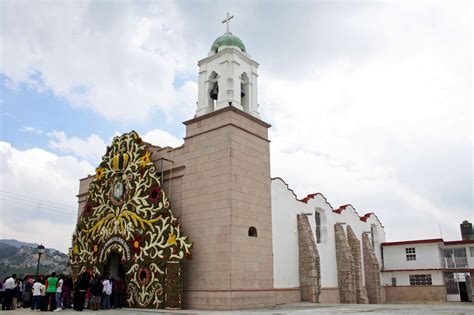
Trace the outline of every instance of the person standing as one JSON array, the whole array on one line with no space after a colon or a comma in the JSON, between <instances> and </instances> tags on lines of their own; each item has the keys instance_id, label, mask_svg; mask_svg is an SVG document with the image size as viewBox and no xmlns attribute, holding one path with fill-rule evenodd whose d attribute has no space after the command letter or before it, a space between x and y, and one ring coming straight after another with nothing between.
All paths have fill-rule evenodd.
<instances>
[{"instance_id":1,"label":"person standing","mask_svg":"<svg viewBox=\"0 0 474 315\"><path fill-rule=\"evenodd\" d=\"M5 287L4 300L2 304L2 310L10 310L12 306L13 291L15 287L15 284L16 274L13 274L12 276L6 279L4 285Z\"/></svg>"},{"instance_id":2,"label":"person standing","mask_svg":"<svg viewBox=\"0 0 474 315\"><path fill-rule=\"evenodd\" d=\"M56 301L56 307L55 311L61 311L62 309L61 297L63 284L64 282L64 277L62 274L59 278L56 289L56 297L55 295Z\"/></svg>"},{"instance_id":3,"label":"person standing","mask_svg":"<svg viewBox=\"0 0 474 315\"><path fill-rule=\"evenodd\" d=\"M16 310L18 303L20 293L20 289L21 283L19 278L15 279L15 284L12 295L12 301L11 308L12 310Z\"/></svg>"},{"instance_id":4,"label":"person standing","mask_svg":"<svg viewBox=\"0 0 474 315\"><path fill-rule=\"evenodd\" d=\"M32 290L32 297L31 310L33 310L40 309L41 295L42 290L44 290L44 286L41 282L40 279L37 279L34 283L31 290Z\"/></svg>"},{"instance_id":5,"label":"person standing","mask_svg":"<svg viewBox=\"0 0 474 315\"><path fill-rule=\"evenodd\" d=\"M46 292L47 284L45 284L41 286L40 291L41 296L40 297L40 310L43 311L47 311L48 309L48 302L46 296ZM42 280L45 282L48 280L46 279L47 280Z\"/></svg>"},{"instance_id":6,"label":"person standing","mask_svg":"<svg viewBox=\"0 0 474 315\"><path fill-rule=\"evenodd\" d=\"M62 288L62 295L63 307L64 309L71 308L71 294L73 286L72 280L71 277L66 277L64 280L64 282Z\"/></svg>"},{"instance_id":7,"label":"person standing","mask_svg":"<svg viewBox=\"0 0 474 315\"><path fill-rule=\"evenodd\" d=\"M110 296L112 292L112 286L109 280L110 279L105 278L102 283L103 283L103 287L102 304L102 308L103 310L107 310L110 309Z\"/></svg>"},{"instance_id":8,"label":"person standing","mask_svg":"<svg viewBox=\"0 0 474 315\"><path fill-rule=\"evenodd\" d=\"M92 297L91 300L91 304L92 310L98 310L100 309L101 299L103 289L103 285L101 281L95 277L94 276L93 281L91 287L91 293Z\"/></svg>"},{"instance_id":9,"label":"person standing","mask_svg":"<svg viewBox=\"0 0 474 315\"><path fill-rule=\"evenodd\" d=\"M47 304L51 306L50 310L55 310L56 308L56 292L58 281L58 279L55 272L54 271L48 279L47 278L46 298Z\"/></svg>"},{"instance_id":10,"label":"person standing","mask_svg":"<svg viewBox=\"0 0 474 315\"><path fill-rule=\"evenodd\" d=\"M79 311L83 311L85 302L85 296L86 292L89 287L88 273L84 272L81 277L76 283L74 290L74 300L73 305L75 310Z\"/></svg>"},{"instance_id":11,"label":"person standing","mask_svg":"<svg viewBox=\"0 0 474 315\"><path fill-rule=\"evenodd\" d=\"M26 276L23 281L24 287L23 295L22 300L23 300L22 307L25 308L29 308L31 305L31 293L33 282L32 278L28 276Z\"/></svg>"},{"instance_id":12,"label":"person standing","mask_svg":"<svg viewBox=\"0 0 474 315\"><path fill-rule=\"evenodd\" d=\"M124 289L124 283L123 281L119 276L115 282L115 300L114 302L115 308L122 308L123 293Z\"/></svg>"}]
</instances>

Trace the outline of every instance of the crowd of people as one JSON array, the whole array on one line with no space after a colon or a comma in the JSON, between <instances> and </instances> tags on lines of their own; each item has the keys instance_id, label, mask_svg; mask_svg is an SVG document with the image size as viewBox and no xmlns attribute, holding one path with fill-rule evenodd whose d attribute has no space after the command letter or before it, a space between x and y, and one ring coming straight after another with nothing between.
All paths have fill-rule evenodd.
<instances>
[{"instance_id":1,"label":"crowd of people","mask_svg":"<svg viewBox=\"0 0 474 315\"><path fill-rule=\"evenodd\" d=\"M121 308L123 301L125 284L122 279L118 279L92 276L88 273L83 273L74 283L72 277L61 275L57 276L54 272L48 276L38 276L35 280L32 276L27 276L22 279L18 278L16 274L6 278L3 282L0 282L0 302L2 306L2 310L14 310L18 308L28 308L39 311L60 311L64 309L72 308L77 311L82 311L85 309L100 310L98 309L107 310L111 308Z\"/></svg>"}]
</instances>

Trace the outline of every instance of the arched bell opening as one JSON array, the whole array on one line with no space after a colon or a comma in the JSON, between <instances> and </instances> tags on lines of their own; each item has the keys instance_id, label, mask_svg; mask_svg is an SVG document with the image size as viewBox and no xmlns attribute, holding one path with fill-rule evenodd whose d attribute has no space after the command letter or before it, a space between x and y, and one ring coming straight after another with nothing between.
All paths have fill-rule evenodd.
<instances>
[{"instance_id":1,"label":"arched bell opening","mask_svg":"<svg viewBox=\"0 0 474 315\"><path fill-rule=\"evenodd\" d=\"M250 98L249 91L249 79L246 73L245 72L241 74L240 80L241 78L241 91L240 95L241 99L241 104L245 112L249 112L249 96Z\"/></svg>"},{"instance_id":2,"label":"arched bell opening","mask_svg":"<svg viewBox=\"0 0 474 315\"><path fill-rule=\"evenodd\" d=\"M219 91L218 79L218 75L217 73L213 71L210 75L208 79L208 111L206 112L211 112L215 110L216 104L218 99Z\"/></svg>"}]
</instances>

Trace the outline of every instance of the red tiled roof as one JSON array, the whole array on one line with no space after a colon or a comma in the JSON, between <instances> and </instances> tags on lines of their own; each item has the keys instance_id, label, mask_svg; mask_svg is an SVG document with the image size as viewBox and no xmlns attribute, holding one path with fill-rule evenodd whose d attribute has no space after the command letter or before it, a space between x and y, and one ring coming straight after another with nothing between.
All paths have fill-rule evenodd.
<instances>
[{"instance_id":1,"label":"red tiled roof","mask_svg":"<svg viewBox=\"0 0 474 315\"><path fill-rule=\"evenodd\" d=\"M319 195L324 198L324 199L328 205L332 208L332 207L324 196L323 194L319 193L320 192L310 194L305 197L299 200L296 194L282 178L278 177L271 178L271 180L273 180L280 179L287 187L288 190L292 192L295 197L296 200L307 204L309 200L313 199L318 195ZM359 217L361 221L366 222L371 215L375 216L375 217L382 227L383 227L382 223L381 222L375 214L375 213L371 212L367 213L362 216L360 216L353 206L349 204L345 204L347 205L343 205L336 209L333 209L332 211L339 214L349 206L351 206L354 211Z\"/></svg>"},{"instance_id":2,"label":"red tiled roof","mask_svg":"<svg viewBox=\"0 0 474 315\"><path fill-rule=\"evenodd\" d=\"M418 244L437 243L442 243L444 242L442 238L439 238L435 239L431 239L411 240L406 241L386 242L380 244L383 246L394 246L401 245Z\"/></svg>"}]
</instances>

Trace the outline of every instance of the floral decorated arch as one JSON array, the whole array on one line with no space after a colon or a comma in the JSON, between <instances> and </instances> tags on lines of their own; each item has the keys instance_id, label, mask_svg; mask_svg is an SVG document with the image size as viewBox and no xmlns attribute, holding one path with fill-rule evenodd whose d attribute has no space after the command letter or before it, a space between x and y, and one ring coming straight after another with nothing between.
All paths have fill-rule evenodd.
<instances>
[{"instance_id":1,"label":"floral decorated arch","mask_svg":"<svg viewBox=\"0 0 474 315\"><path fill-rule=\"evenodd\" d=\"M156 168L151 159L151 153L148 149L148 144L144 143L136 132L133 131L114 138L96 171L96 175L89 187L87 200L83 211L80 216L73 236L72 247L69 260L73 273L77 275L86 272L104 277L107 259L112 254L118 255L125 269L126 301L129 306L147 308L180 308L182 295L181 276L181 262L185 257L190 258L192 245L182 233L178 220L170 208L170 203L164 191L161 190L160 179Z\"/></svg>"}]
</instances>

